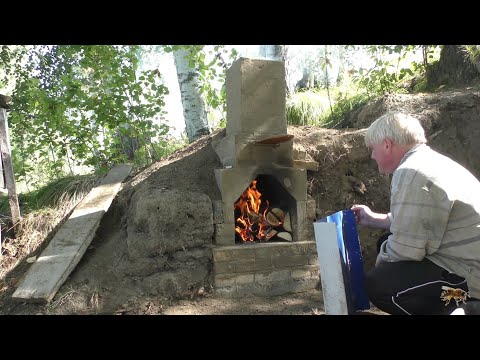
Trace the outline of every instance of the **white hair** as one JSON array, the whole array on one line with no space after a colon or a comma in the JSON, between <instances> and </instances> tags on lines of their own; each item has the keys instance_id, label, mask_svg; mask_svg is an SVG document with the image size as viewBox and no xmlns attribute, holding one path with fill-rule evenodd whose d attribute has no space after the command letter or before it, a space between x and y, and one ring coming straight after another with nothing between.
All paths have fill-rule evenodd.
<instances>
[{"instance_id":1,"label":"white hair","mask_svg":"<svg viewBox=\"0 0 480 360\"><path fill-rule=\"evenodd\" d=\"M368 146L381 143L385 138L389 138L395 143L400 145L409 146L419 144L426 143L425 132L418 119L401 112L388 112L373 122L367 130L365 137L365 144Z\"/></svg>"}]
</instances>

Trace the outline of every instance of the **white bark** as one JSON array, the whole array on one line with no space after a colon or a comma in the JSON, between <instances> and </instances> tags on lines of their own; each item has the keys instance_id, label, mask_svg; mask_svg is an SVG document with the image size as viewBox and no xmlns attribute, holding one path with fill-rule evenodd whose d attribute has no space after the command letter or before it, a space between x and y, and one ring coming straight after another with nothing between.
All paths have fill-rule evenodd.
<instances>
[{"instance_id":1,"label":"white bark","mask_svg":"<svg viewBox=\"0 0 480 360\"><path fill-rule=\"evenodd\" d=\"M259 56L271 60L284 61L285 65L286 81L286 89L289 94L292 92L295 87L294 80L291 78L289 68L288 50L288 46L282 45L259 45Z\"/></svg>"},{"instance_id":2,"label":"white bark","mask_svg":"<svg viewBox=\"0 0 480 360\"><path fill-rule=\"evenodd\" d=\"M199 87L198 74L194 69L189 66L188 58L186 58L188 51L182 48L173 52L179 84L187 135L189 142L192 142L201 136L210 133L204 103L199 93Z\"/></svg>"},{"instance_id":3,"label":"white bark","mask_svg":"<svg viewBox=\"0 0 480 360\"><path fill-rule=\"evenodd\" d=\"M260 57L263 57L270 60L278 60L282 61L284 60L283 53L283 46L281 45L260 45L259 51Z\"/></svg>"}]
</instances>

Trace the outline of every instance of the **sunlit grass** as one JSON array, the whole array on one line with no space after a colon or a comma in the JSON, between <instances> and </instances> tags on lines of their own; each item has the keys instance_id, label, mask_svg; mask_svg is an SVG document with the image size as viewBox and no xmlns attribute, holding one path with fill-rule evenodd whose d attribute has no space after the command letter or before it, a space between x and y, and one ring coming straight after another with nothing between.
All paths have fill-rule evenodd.
<instances>
[{"instance_id":1,"label":"sunlit grass","mask_svg":"<svg viewBox=\"0 0 480 360\"><path fill-rule=\"evenodd\" d=\"M22 213L27 213L33 211L38 211L45 208L50 208L57 207L66 202L68 203L72 202L76 203L82 199L90 190L98 180L98 176L94 175L78 175L74 176L69 176L54 180L43 186L37 190L32 191L19 195L19 200ZM0 199L0 213L4 214L9 212L9 208L8 197L2 196Z\"/></svg>"},{"instance_id":2,"label":"sunlit grass","mask_svg":"<svg viewBox=\"0 0 480 360\"><path fill-rule=\"evenodd\" d=\"M326 91L311 90L311 91L298 92L288 97L286 104L286 115L288 124L293 125L321 125L321 119L324 112L329 109L329 100Z\"/></svg>"},{"instance_id":3,"label":"sunlit grass","mask_svg":"<svg viewBox=\"0 0 480 360\"><path fill-rule=\"evenodd\" d=\"M331 112L325 113L321 120L324 127L328 128L332 128L339 127L349 114L356 109L366 104L370 99L365 93L359 93L352 96L341 99L334 104Z\"/></svg>"},{"instance_id":4,"label":"sunlit grass","mask_svg":"<svg viewBox=\"0 0 480 360\"><path fill-rule=\"evenodd\" d=\"M306 91L297 92L287 98L286 108L287 120L288 124L293 125L328 127L333 127L340 122L343 116L353 109L365 103L368 99L366 95L354 84L350 80L337 87L333 87L328 90L324 89L313 89Z\"/></svg>"}]
</instances>

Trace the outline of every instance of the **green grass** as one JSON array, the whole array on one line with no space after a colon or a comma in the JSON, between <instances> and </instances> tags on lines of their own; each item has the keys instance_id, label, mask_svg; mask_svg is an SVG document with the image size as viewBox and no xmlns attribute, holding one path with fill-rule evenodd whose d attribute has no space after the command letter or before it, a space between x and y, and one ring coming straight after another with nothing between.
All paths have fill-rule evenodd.
<instances>
[{"instance_id":1,"label":"green grass","mask_svg":"<svg viewBox=\"0 0 480 360\"><path fill-rule=\"evenodd\" d=\"M287 99L286 110L288 124L293 125L310 125L328 128L333 128L340 124L348 113L367 103L370 98L365 93L342 88L330 88L331 108L329 102L328 95L326 90L314 90L295 93Z\"/></svg>"},{"instance_id":2,"label":"green grass","mask_svg":"<svg viewBox=\"0 0 480 360\"><path fill-rule=\"evenodd\" d=\"M479 62L480 60L480 45L464 45L464 50L472 63Z\"/></svg>"},{"instance_id":3,"label":"green grass","mask_svg":"<svg viewBox=\"0 0 480 360\"><path fill-rule=\"evenodd\" d=\"M292 95L287 99L286 106L286 115L288 124L293 125L321 125L322 114L329 109L329 104L327 92L324 90L309 91L299 92Z\"/></svg>"},{"instance_id":4,"label":"green grass","mask_svg":"<svg viewBox=\"0 0 480 360\"><path fill-rule=\"evenodd\" d=\"M78 175L74 176L69 176L54 180L36 190L30 192L19 194L19 200L22 214L47 208L57 207L66 202L77 201L86 195L98 180L98 176L94 175ZM0 213L4 214L9 213L9 208L8 197L2 196L0 199Z\"/></svg>"},{"instance_id":5,"label":"green grass","mask_svg":"<svg viewBox=\"0 0 480 360\"><path fill-rule=\"evenodd\" d=\"M366 104L370 99L365 93L358 93L358 94L342 99L336 102L333 106L333 111L325 114L321 121L326 128L334 128L338 126L346 117L350 112Z\"/></svg>"}]
</instances>

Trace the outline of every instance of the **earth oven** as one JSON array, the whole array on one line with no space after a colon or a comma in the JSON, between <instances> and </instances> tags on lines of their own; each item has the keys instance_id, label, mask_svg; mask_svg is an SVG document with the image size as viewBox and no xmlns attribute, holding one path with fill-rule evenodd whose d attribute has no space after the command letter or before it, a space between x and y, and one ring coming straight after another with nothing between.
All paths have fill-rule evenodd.
<instances>
[{"instance_id":1,"label":"earth oven","mask_svg":"<svg viewBox=\"0 0 480 360\"><path fill-rule=\"evenodd\" d=\"M307 183L306 170L293 167L293 136L288 134L285 110L285 68L283 62L258 59L239 58L227 71L226 85L227 93L227 117L226 136L213 145L224 167L215 171L216 181L222 197L221 201L214 202L215 246L213 252L215 285L216 291L233 296L249 293L271 295L304 290L317 286L319 279L315 242L307 235L312 233L315 205L307 201Z\"/></svg>"}]
</instances>

